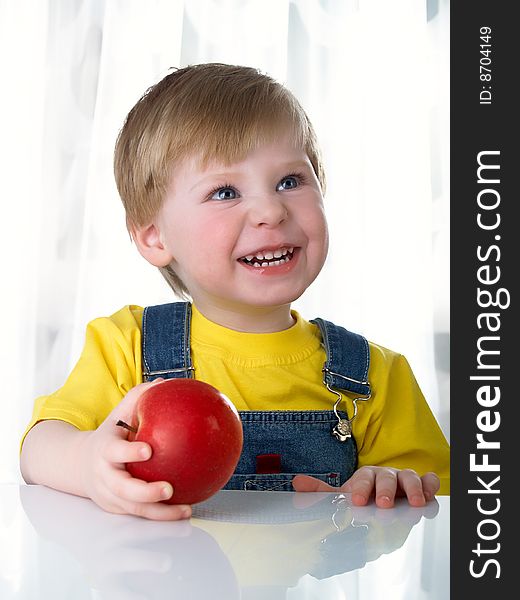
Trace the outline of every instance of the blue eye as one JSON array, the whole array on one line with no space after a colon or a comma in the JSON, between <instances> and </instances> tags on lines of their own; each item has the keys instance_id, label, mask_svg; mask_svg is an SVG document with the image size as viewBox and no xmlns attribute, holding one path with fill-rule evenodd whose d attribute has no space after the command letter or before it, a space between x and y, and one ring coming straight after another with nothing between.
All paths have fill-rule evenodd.
<instances>
[{"instance_id":1,"label":"blue eye","mask_svg":"<svg viewBox=\"0 0 520 600\"><path fill-rule=\"evenodd\" d=\"M277 187L277 191L291 190L297 188L300 183L298 177L292 175L283 178L280 182Z\"/></svg>"},{"instance_id":2,"label":"blue eye","mask_svg":"<svg viewBox=\"0 0 520 600\"><path fill-rule=\"evenodd\" d=\"M238 197L237 193L235 189L229 186L228 186L218 188L211 192L210 198L213 200L232 200Z\"/></svg>"}]
</instances>

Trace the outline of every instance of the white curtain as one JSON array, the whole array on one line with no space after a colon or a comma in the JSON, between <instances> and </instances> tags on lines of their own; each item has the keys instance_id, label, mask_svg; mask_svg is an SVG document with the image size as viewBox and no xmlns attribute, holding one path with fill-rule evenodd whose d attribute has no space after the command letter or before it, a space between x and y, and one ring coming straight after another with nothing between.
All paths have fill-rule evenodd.
<instances>
[{"instance_id":1,"label":"white curtain","mask_svg":"<svg viewBox=\"0 0 520 600\"><path fill-rule=\"evenodd\" d=\"M147 304L172 301L172 294L158 273L141 258L129 240L111 171L114 140L126 114L142 92L173 68L211 60L255 66L279 79L295 92L313 120L323 147L328 177L326 204L331 233L331 250L324 271L295 308L308 318L322 315L406 355L435 414L449 437L449 303L448 104L449 6L446 0L0 0L0 112L2 139L0 146L2 229L0 236L2 268L1 312L3 320L0 364L4 398L0 431L0 483L19 482L18 445L35 397L60 387L80 354L86 322L94 317L110 314L125 304ZM352 581L353 591L363 583L362 577Z\"/></svg>"}]
</instances>

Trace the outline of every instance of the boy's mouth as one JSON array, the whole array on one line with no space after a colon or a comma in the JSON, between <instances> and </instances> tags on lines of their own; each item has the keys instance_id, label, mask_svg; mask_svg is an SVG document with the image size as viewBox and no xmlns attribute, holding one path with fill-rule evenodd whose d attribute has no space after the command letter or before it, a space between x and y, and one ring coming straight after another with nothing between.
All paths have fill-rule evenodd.
<instances>
[{"instance_id":1,"label":"boy's mouth","mask_svg":"<svg viewBox=\"0 0 520 600\"><path fill-rule=\"evenodd\" d=\"M275 250L262 250L240 258L239 260L250 266L260 268L279 266L289 262L293 257L294 247L282 247Z\"/></svg>"}]
</instances>

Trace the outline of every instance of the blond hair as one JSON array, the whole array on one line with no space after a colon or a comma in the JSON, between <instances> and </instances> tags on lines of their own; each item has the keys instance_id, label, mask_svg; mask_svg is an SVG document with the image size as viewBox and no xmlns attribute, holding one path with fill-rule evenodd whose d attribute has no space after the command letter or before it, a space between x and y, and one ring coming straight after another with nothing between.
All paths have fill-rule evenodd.
<instances>
[{"instance_id":1,"label":"blond hair","mask_svg":"<svg viewBox=\"0 0 520 600\"><path fill-rule=\"evenodd\" d=\"M147 90L128 114L115 144L114 165L116 184L126 212L128 230L151 223L159 211L170 183L173 165L195 154L199 155L203 165L214 160L227 164L242 160L248 153L264 143L272 141L283 131L290 131L295 145L304 149L310 160L323 191L325 190L325 177L320 151L312 124L297 99L289 90L269 76L254 68L216 63L206 63L175 70ZM187 296L189 292L170 266L159 268L167 282L178 295Z\"/></svg>"}]
</instances>

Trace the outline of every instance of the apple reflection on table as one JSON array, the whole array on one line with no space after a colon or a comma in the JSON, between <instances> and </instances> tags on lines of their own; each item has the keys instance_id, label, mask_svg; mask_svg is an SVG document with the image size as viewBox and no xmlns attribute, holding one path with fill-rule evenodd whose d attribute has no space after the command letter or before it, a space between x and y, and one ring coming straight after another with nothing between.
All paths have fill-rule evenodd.
<instances>
[{"instance_id":1,"label":"apple reflection on table","mask_svg":"<svg viewBox=\"0 0 520 600\"><path fill-rule=\"evenodd\" d=\"M348 494L222 491L206 501L194 506L192 520L177 522L154 522L136 517L108 514L89 500L38 486L20 486L22 507L39 537L63 547L81 566L90 587L96 591L99 598L114 600L161 599L189 598L193 600L205 599L248 600L264 597L285 599L287 590L296 585L301 577L308 574L319 580L362 568L365 564L402 547L412 528L423 518L433 518L440 507L435 500L422 508L402 507L399 511L378 509L374 504L364 507L353 507Z\"/></svg>"}]
</instances>

